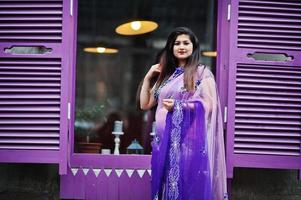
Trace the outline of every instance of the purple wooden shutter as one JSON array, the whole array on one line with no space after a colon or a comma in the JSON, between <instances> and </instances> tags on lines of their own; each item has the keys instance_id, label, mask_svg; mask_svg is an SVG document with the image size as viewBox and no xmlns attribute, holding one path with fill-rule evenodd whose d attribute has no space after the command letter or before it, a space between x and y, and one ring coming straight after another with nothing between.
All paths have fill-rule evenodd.
<instances>
[{"instance_id":1,"label":"purple wooden shutter","mask_svg":"<svg viewBox=\"0 0 301 200\"><path fill-rule=\"evenodd\" d=\"M73 33L68 33L69 25L72 16L69 6L70 2L61 0L0 0L0 162L52 163L59 164L60 173L66 173L67 153L67 103L67 93L68 73L71 55L69 36ZM43 54L23 54L9 53L6 49L13 47L44 47L50 51Z\"/></svg>"},{"instance_id":2,"label":"purple wooden shutter","mask_svg":"<svg viewBox=\"0 0 301 200\"><path fill-rule=\"evenodd\" d=\"M301 157L300 153L301 117L301 0L236 0L231 2L230 35L229 44L230 45L228 87L227 156L228 177L233 177L233 167L251 167L274 168L300 169ZM251 56L255 53L263 53L271 55L282 54L288 59L282 61L256 60Z\"/></svg>"}]
</instances>

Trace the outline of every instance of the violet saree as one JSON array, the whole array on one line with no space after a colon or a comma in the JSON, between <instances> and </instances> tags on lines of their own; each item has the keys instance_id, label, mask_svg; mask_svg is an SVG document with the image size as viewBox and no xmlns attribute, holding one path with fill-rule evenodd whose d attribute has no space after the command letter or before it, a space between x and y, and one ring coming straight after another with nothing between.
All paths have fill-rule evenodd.
<instances>
[{"instance_id":1,"label":"violet saree","mask_svg":"<svg viewBox=\"0 0 301 200\"><path fill-rule=\"evenodd\" d=\"M218 96L213 75L205 66L199 66L197 71L195 92L187 92L183 85L183 68L177 68L172 76L160 86L154 95L157 97L158 105L156 113L156 136L152 144L152 199L169 200L222 200L227 199L226 184L226 175L224 145L223 136L223 127ZM175 102L173 111L169 112L163 107L162 102L163 98L173 98Z\"/></svg>"}]
</instances>

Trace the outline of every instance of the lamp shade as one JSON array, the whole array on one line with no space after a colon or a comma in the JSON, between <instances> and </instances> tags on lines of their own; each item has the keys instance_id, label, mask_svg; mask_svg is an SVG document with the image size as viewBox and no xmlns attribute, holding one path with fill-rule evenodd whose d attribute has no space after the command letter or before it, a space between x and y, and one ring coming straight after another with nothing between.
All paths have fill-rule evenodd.
<instances>
[{"instance_id":1,"label":"lamp shade","mask_svg":"<svg viewBox=\"0 0 301 200\"><path fill-rule=\"evenodd\" d=\"M119 25L115 30L118 34L123 35L137 35L146 33L151 32L158 28L158 24L156 22L150 21L132 21L127 23Z\"/></svg>"},{"instance_id":2,"label":"lamp shade","mask_svg":"<svg viewBox=\"0 0 301 200\"><path fill-rule=\"evenodd\" d=\"M217 52L215 51L203 51L202 54L203 56L212 57L216 57L217 56Z\"/></svg>"},{"instance_id":3,"label":"lamp shade","mask_svg":"<svg viewBox=\"0 0 301 200\"><path fill-rule=\"evenodd\" d=\"M111 48L101 47L86 47L88 48L84 48L84 49L85 52L94 53L110 54L117 53L118 51L118 49Z\"/></svg>"}]
</instances>

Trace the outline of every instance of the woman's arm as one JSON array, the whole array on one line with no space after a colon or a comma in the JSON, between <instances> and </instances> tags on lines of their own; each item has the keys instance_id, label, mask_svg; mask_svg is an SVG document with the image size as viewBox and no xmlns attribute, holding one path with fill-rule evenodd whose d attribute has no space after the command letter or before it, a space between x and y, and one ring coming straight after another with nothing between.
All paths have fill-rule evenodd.
<instances>
[{"instance_id":1,"label":"woman's arm","mask_svg":"<svg viewBox=\"0 0 301 200\"><path fill-rule=\"evenodd\" d=\"M156 103L156 101L154 97L154 92L156 84L151 88L151 81L152 77L161 72L160 65L158 64L152 66L145 76L143 82L141 89L140 96L140 108L143 110L147 110L153 107Z\"/></svg>"}]
</instances>

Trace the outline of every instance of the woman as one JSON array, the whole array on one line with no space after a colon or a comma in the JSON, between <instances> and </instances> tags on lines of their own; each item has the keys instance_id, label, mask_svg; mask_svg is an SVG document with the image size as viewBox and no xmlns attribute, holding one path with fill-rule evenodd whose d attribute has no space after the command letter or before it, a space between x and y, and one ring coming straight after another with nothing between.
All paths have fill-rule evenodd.
<instances>
[{"instance_id":1,"label":"woman","mask_svg":"<svg viewBox=\"0 0 301 200\"><path fill-rule=\"evenodd\" d=\"M169 36L162 56L159 64L153 65L145 76L140 95L140 107L145 110L149 109L157 104L156 117L157 135L153 142L152 157L152 199L177 200L220 200L227 199L226 186L226 179L225 158L223 138L223 129L219 101L213 75L207 67L199 64L199 43L197 38L193 32L189 29L184 27L178 27ZM154 87L150 90L150 79L158 73L159 77Z\"/></svg>"}]
</instances>

